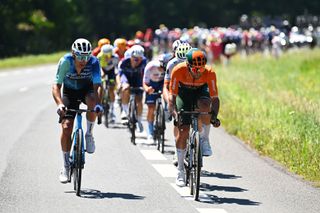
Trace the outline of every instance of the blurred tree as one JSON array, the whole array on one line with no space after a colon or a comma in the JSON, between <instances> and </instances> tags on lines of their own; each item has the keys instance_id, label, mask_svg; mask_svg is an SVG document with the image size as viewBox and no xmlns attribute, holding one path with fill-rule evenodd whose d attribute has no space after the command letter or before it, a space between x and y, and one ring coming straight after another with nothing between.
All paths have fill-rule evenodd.
<instances>
[{"instance_id":1,"label":"blurred tree","mask_svg":"<svg viewBox=\"0 0 320 213\"><path fill-rule=\"evenodd\" d=\"M244 14L248 14L248 27L253 25L257 27L263 25L263 21L269 19L269 24L277 17L284 17L291 23L295 23L297 17L313 17L309 14L320 15L320 5L317 0L283 0L271 1L257 0L253 1L247 0L173 0L169 1L157 0L93 0L89 1L83 0L57 0L53 1L39 0L1 0L0 7L0 48L0 58L28 53L44 53L68 48L74 39L81 37L87 38L95 43L99 38L106 37L113 40L117 37L132 38L137 30L144 30L149 27L156 29L160 24L164 24L169 28L178 27L182 28L197 25L210 27L240 24L240 17ZM312 23L318 23L312 19Z\"/></svg>"}]
</instances>

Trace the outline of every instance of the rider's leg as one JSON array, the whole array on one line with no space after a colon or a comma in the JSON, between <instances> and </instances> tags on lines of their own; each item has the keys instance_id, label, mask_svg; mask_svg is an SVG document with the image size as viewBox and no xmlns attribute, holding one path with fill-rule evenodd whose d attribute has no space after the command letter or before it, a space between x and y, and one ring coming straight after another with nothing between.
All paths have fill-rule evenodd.
<instances>
[{"instance_id":1,"label":"rider's leg","mask_svg":"<svg viewBox=\"0 0 320 213\"><path fill-rule=\"evenodd\" d=\"M186 152L186 141L188 137L189 129L189 125L184 125L178 128L178 132L176 140L176 149L178 164L178 172L176 180L176 185L180 186L181 187L185 185L185 180L184 173L185 175L184 168L184 160Z\"/></svg>"},{"instance_id":2,"label":"rider's leg","mask_svg":"<svg viewBox=\"0 0 320 213\"><path fill-rule=\"evenodd\" d=\"M148 138L151 137L149 138L153 137L154 121L154 116L155 104L147 104L148 108L147 117L148 126L147 130Z\"/></svg>"},{"instance_id":3,"label":"rider's leg","mask_svg":"<svg viewBox=\"0 0 320 213\"><path fill-rule=\"evenodd\" d=\"M111 86L110 86L108 91L109 95L110 107L110 112L113 113L114 113L114 109L115 95L115 86L113 85Z\"/></svg>"},{"instance_id":4,"label":"rider's leg","mask_svg":"<svg viewBox=\"0 0 320 213\"><path fill-rule=\"evenodd\" d=\"M202 146L202 150L203 156L208 156L212 155L212 152L209 140L210 124L210 122L211 114L207 115L201 115L199 121L199 127L200 139ZM202 97L198 99L198 107L201 112L210 112L211 110L211 99L207 97Z\"/></svg>"},{"instance_id":5,"label":"rider's leg","mask_svg":"<svg viewBox=\"0 0 320 213\"><path fill-rule=\"evenodd\" d=\"M63 159L64 167L70 167L70 163L69 159L71 147L72 141L71 143L71 138L73 127L73 125L74 119L63 119L61 126L62 127L62 131L61 136L60 138L62 151L63 155Z\"/></svg>"},{"instance_id":6,"label":"rider's leg","mask_svg":"<svg viewBox=\"0 0 320 213\"><path fill-rule=\"evenodd\" d=\"M86 149L87 153L94 153L95 149L95 145L93 136L92 132L94 125L96 117L96 113L94 112L89 112L86 114L87 122L87 130L85 135L86 141ZM89 107L87 108L93 110L96 104L96 101L93 93L89 93L86 97L86 105Z\"/></svg>"},{"instance_id":7,"label":"rider's leg","mask_svg":"<svg viewBox=\"0 0 320 213\"><path fill-rule=\"evenodd\" d=\"M123 85L122 88L121 92L122 102L122 106L123 110L127 116L128 114L128 107L129 109L128 105L130 96L129 84L125 84L127 85Z\"/></svg>"},{"instance_id":8,"label":"rider's leg","mask_svg":"<svg viewBox=\"0 0 320 213\"><path fill-rule=\"evenodd\" d=\"M137 109L137 116L138 124L139 132L143 132L142 117L143 104L142 103L142 94L138 94L134 97L136 97Z\"/></svg>"}]
</instances>

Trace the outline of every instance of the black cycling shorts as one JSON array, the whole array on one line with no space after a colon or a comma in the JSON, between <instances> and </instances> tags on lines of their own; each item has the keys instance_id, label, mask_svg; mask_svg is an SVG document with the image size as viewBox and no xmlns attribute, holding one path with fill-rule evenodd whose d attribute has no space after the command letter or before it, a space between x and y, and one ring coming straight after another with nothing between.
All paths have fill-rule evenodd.
<instances>
[{"instance_id":1,"label":"black cycling shorts","mask_svg":"<svg viewBox=\"0 0 320 213\"><path fill-rule=\"evenodd\" d=\"M94 93L93 86L93 84L91 84L86 87L82 89L78 90L71 89L64 87L63 90L63 98L62 96L63 103L67 108L68 109L79 109L79 105L82 103L86 104L86 97L89 95ZM74 112L67 112L64 118L75 118L76 113Z\"/></svg>"}]
</instances>

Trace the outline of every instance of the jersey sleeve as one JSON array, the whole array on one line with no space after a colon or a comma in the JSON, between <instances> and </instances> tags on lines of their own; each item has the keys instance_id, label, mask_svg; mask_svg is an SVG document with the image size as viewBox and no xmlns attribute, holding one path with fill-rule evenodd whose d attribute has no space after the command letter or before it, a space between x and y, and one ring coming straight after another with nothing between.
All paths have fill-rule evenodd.
<instances>
[{"instance_id":1,"label":"jersey sleeve","mask_svg":"<svg viewBox=\"0 0 320 213\"><path fill-rule=\"evenodd\" d=\"M178 88L180 77L179 73L179 69L176 68L178 67L174 67L171 74L171 78L169 86L169 90L170 94L175 95L175 97L178 93Z\"/></svg>"},{"instance_id":2,"label":"jersey sleeve","mask_svg":"<svg viewBox=\"0 0 320 213\"><path fill-rule=\"evenodd\" d=\"M146 66L144 70L143 79L143 83L148 84L150 83L150 70L152 66L150 61Z\"/></svg>"},{"instance_id":3,"label":"jersey sleeve","mask_svg":"<svg viewBox=\"0 0 320 213\"><path fill-rule=\"evenodd\" d=\"M63 84L64 79L67 73L70 68L70 62L63 57L63 58L60 59L58 65L55 81L56 84Z\"/></svg>"},{"instance_id":4,"label":"jersey sleeve","mask_svg":"<svg viewBox=\"0 0 320 213\"><path fill-rule=\"evenodd\" d=\"M101 78L100 69L100 65L98 60L96 60L93 65L92 75L93 77L92 82L93 80L93 84L101 84Z\"/></svg>"},{"instance_id":5,"label":"jersey sleeve","mask_svg":"<svg viewBox=\"0 0 320 213\"><path fill-rule=\"evenodd\" d=\"M214 97L218 97L218 91L217 84L216 73L214 72L210 69L208 73L208 78L206 79L208 79L207 83L209 88L210 97L212 98Z\"/></svg>"}]
</instances>

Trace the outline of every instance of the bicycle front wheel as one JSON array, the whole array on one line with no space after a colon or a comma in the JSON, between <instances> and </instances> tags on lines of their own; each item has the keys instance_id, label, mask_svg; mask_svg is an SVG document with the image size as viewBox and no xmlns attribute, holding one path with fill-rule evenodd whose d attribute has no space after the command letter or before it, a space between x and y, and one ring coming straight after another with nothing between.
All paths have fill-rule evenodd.
<instances>
[{"instance_id":1,"label":"bicycle front wheel","mask_svg":"<svg viewBox=\"0 0 320 213\"><path fill-rule=\"evenodd\" d=\"M73 174L74 190L76 191L76 195L79 196L80 196L81 188L82 168L82 161L83 155L82 150L82 146L83 140L82 142L83 137L82 132L83 131L77 130L75 137L76 142L75 143L73 150L74 154L73 169Z\"/></svg>"},{"instance_id":2,"label":"bicycle front wheel","mask_svg":"<svg viewBox=\"0 0 320 213\"><path fill-rule=\"evenodd\" d=\"M200 177L201 173L202 161L202 156L200 144L200 139L199 132L196 132L195 135L195 144L194 161L194 184L195 182L194 189L194 199L198 201L199 199Z\"/></svg>"},{"instance_id":3,"label":"bicycle front wheel","mask_svg":"<svg viewBox=\"0 0 320 213\"><path fill-rule=\"evenodd\" d=\"M135 138L136 121L136 110L135 101L133 100L129 102L129 119L128 123L129 129L131 133L131 140L132 144L136 145L135 140L136 136Z\"/></svg>"},{"instance_id":4,"label":"bicycle front wheel","mask_svg":"<svg viewBox=\"0 0 320 213\"><path fill-rule=\"evenodd\" d=\"M161 148L161 153L164 153L164 148L165 132L165 123L164 110L161 104L159 107L159 130L160 132L158 140L159 140L158 143L160 144Z\"/></svg>"}]
</instances>

